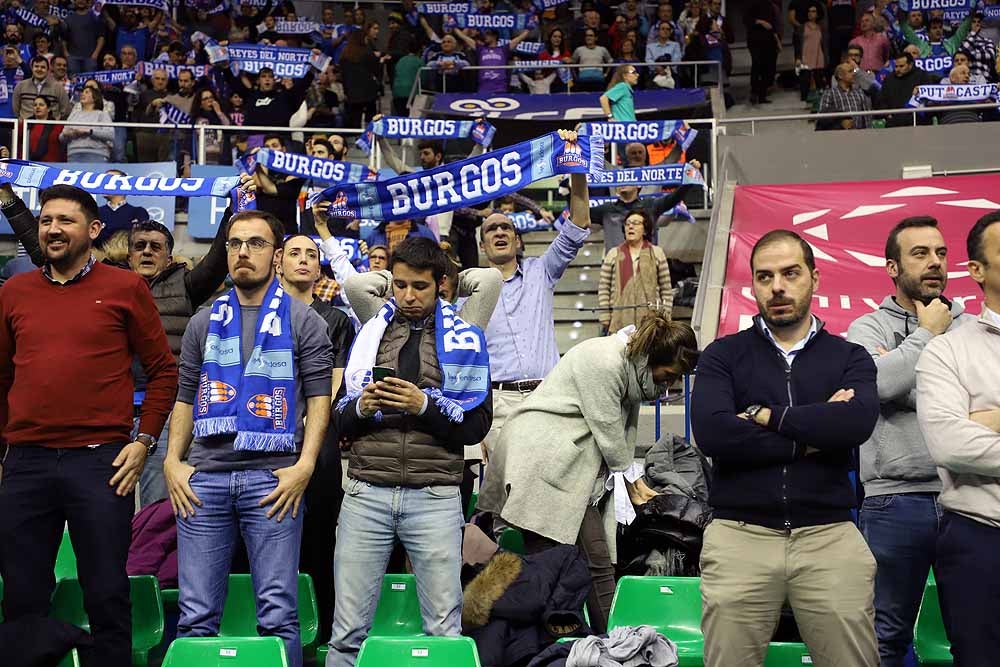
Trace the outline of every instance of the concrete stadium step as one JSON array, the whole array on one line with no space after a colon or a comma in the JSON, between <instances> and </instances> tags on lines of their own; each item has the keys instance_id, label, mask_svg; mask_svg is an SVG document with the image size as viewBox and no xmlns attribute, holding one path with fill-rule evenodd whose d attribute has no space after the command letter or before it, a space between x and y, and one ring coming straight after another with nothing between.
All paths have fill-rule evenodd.
<instances>
[{"instance_id":1,"label":"concrete stadium step","mask_svg":"<svg viewBox=\"0 0 1000 667\"><path fill-rule=\"evenodd\" d=\"M587 242L581 249L570 265L580 267L600 267L603 260L604 247L602 243L595 243ZM532 257L538 257L542 255L552 243L549 242L525 242L525 256Z\"/></svg>"},{"instance_id":2,"label":"concrete stadium step","mask_svg":"<svg viewBox=\"0 0 1000 667\"><path fill-rule=\"evenodd\" d=\"M557 343L560 355L564 354L575 345L583 340L595 337L600 336L600 325L596 322L563 322L555 324L555 330Z\"/></svg>"},{"instance_id":3,"label":"concrete stadium step","mask_svg":"<svg viewBox=\"0 0 1000 667\"><path fill-rule=\"evenodd\" d=\"M575 321L594 322L598 321L598 313L594 310L598 304L598 297L596 293L582 293L578 294L554 294L553 309L554 320L558 322L567 321Z\"/></svg>"},{"instance_id":4,"label":"concrete stadium step","mask_svg":"<svg viewBox=\"0 0 1000 667\"><path fill-rule=\"evenodd\" d=\"M600 270L599 266L591 267L578 267L570 266L566 271L555 288L555 293L563 294L568 293L596 293L600 276Z\"/></svg>"}]
</instances>

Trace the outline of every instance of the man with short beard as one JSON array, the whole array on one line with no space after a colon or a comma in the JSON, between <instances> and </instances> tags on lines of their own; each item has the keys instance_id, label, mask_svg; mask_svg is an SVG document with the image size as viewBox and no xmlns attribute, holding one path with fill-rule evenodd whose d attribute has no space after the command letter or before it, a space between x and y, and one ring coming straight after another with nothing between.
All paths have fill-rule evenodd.
<instances>
[{"instance_id":1,"label":"man with short beard","mask_svg":"<svg viewBox=\"0 0 1000 667\"><path fill-rule=\"evenodd\" d=\"M96 261L91 247L101 228L92 195L66 184L43 189L37 235L46 259L43 268L14 276L0 291L0 430L4 441L3 479L0 485L0 572L5 584L3 612L5 622L49 615L54 584L53 569L65 524L70 527L94 646L80 650L84 665L131 666L131 621L126 566L135 504L134 488L148 457L153 451L176 392L177 370L148 288L139 276ZM136 435L133 439L132 365L136 355L149 380ZM19 644L12 654L0 645L0 663L9 664L21 656Z\"/></svg>"},{"instance_id":2,"label":"man with short beard","mask_svg":"<svg viewBox=\"0 0 1000 667\"><path fill-rule=\"evenodd\" d=\"M856 319L848 330L847 339L866 348L876 363L881 411L874 433L861 449L860 475L866 494L859 514L861 529L878 563L875 591L876 626L882 667L902 667L907 653L929 569L935 562L940 509L937 498L942 485L919 427L916 410L916 365L922 351L933 338L976 319L957 302L950 302L942 296L947 283L947 247L934 217L920 216L903 219L891 231L885 247L886 269L895 286L895 294L884 299L878 310Z\"/></svg>"},{"instance_id":3,"label":"man with short beard","mask_svg":"<svg viewBox=\"0 0 1000 667\"><path fill-rule=\"evenodd\" d=\"M791 606L813 663L822 667L868 667L879 664L873 610L875 559L851 518L857 495L848 475L854 466L854 450L871 436L879 411L875 364L865 349L829 332L811 312L811 301L820 279L811 247L796 233L779 228L762 236L751 251L752 288L759 312L750 328L715 341L701 354L692 402L692 424L699 447L713 460L713 482L709 498L715 517L705 530L700 563L705 667L761 667L786 598Z\"/></svg>"},{"instance_id":4,"label":"man with short beard","mask_svg":"<svg viewBox=\"0 0 1000 667\"><path fill-rule=\"evenodd\" d=\"M239 532L247 548L258 609L257 621L260 634L283 638L291 667L302 667L302 655L297 600L297 577L304 510L302 498L314 470L329 421L331 395L332 355L325 322L316 312L284 291L275 276L275 263L281 261L282 222L264 211L244 211L233 216L227 227L228 268L235 287L190 319L182 344L178 396L171 419L164 473L172 506L178 517L179 637L204 637L218 635L225 597L226 583Z\"/></svg>"}]
</instances>

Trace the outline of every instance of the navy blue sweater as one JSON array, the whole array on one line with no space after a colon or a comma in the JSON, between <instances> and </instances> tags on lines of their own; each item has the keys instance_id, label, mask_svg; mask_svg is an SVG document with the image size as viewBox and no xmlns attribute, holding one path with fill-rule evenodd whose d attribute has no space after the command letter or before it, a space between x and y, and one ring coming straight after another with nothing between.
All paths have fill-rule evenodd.
<instances>
[{"instance_id":1,"label":"navy blue sweater","mask_svg":"<svg viewBox=\"0 0 1000 667\"><path fill-rule=\"evenodd\" d=\"M758 317L753 327L718 340L708 346L699 359L692 401L692 425L697 444L713 461L713 481L709 499L716 516L780 530L852 520L850 510L856 506L856 495L848 477L854 461L854 449L864 443L873 431L879 412L875 365L868 351L820 328L789 367L773 343L761 331ZM755 403L771 408L771 419L766 427L736 416ZM826 402L841 388L855 390L854 398L847 402ZM820 451L807 454L807 447Z\"/></svg>"}]
</instances>

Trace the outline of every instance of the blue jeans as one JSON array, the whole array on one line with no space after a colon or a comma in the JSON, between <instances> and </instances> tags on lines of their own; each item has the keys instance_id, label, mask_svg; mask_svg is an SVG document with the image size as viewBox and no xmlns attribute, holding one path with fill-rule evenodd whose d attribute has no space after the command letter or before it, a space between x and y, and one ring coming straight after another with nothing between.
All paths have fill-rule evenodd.
<instances>
[{"instance_id":1,"label":"blue jeans","mask_svg":"<svg viewBox=\"0 0 1000 667\"><path fill-rule=\"evenodd\" d=\"M257 504L277 486L277 479L269 469L226 472L194 472L189 484L202 503L188 519L178 518L179 612L177 637L205 637L218 635L227 589L229 571L239 530L246 545L257 602L258 631L261 635L281 637L285 641L290 667L301 667L303 659L298 616L297 581L303 514L294 519L289 512L281 522L266 517L267 508Z\"/></svg>"},{"instance_id":2,"label":"blue jeans","mask_svg":"<svg viewBox=\"0 0 1000 667\"><path fill-rule=\"evenodd\" d=\"M424 633L436 636L459 636L461 632L462 590L460 579L463 517L458 486L431 486L419 488L381 487L349 478L340 514L334 568L336 602L330 647L325 667L349 667L354 665L359 650L370 629L387 564L397 537L406 550L415 575Z\"/></svg>"},{"instance_id":3,"label":"blue jeans","mask_svg":"<svg viewBox=\"0 0 1000 667\"><path fill-rule=\"evenodd\" d=\"M875 582L875 624L882 667L903 667L905 658L913 637L913 630L930 568L935 564L941 511L936 494L928 493L878 495L864 498L860 514L860 528L878 564Z\"/></svg>"}]
</instances>

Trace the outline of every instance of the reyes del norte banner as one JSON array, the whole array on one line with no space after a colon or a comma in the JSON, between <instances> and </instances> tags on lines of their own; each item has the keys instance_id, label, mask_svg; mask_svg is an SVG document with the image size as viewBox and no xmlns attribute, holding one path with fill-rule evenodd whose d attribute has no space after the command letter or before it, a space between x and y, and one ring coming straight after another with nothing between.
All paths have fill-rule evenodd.
<instances>
[{"instance_id":1,"label":"reyes del norte banner","mask_svg":"<svg viewBox=\"0 0 1000 667\"><path fill-rule=\"evenodd\" d=\"M564 141L554 132L525 142L432 169L372 183L360 183L329 188L318 194L315 200L328 200L332 202L328 213L330 217L347 219L364 218L392 221L443 213L465 206L475 206L519 190L538 180L560 173L603 173L604 143L599 137L582 137L576 142Z\"/></svg>"},{"instance_id":2,"label":"reyes del norte banner","mask_svg":"<svg viewBox=\"0 0 1000 667\"><path fill-rule=\"evenodd\" d=\"M696 185L705 186L705 182L700 170L690 163L678 163L635 168L614 169L588 175L588 184L614 187L629 186L684 185Z\"/></svg>"}]
</instances>

